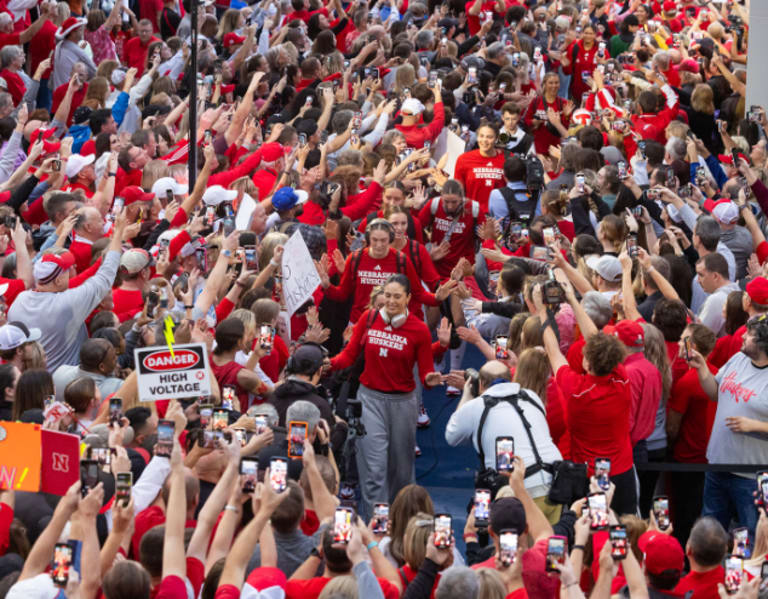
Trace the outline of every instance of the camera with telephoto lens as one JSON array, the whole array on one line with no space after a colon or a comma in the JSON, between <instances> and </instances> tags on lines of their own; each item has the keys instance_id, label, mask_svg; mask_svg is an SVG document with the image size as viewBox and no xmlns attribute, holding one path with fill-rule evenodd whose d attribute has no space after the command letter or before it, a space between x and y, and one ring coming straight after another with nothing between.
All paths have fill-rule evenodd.
<instances>
[{"instance_id":1,"label":"camera with telephoto lens","mask_svg":"<svg viewBox=\"0 0 768 599\"><path fill-rule=\"evenodd\" d=\"M526 172L526 185L529 190L540 190L544 185L544 168L542 163L535 154L530 154L525 158Z\"/></svg>"},{"instance_id":2,"label":"camera with telephoto lens","mask_svg":"<svg viewBox=\"0 0 768 599\"><path fill-rule=\"evenodd\" d=\"M346 406L348 429L350 437L361 437L366 435L366 431L364 426L361 421L362 415L362 401L355 399L347 398L346 402Z\"/></svg>"},{"instance_id":3,"label":"camera with telephoto lens","mask_svg":"<svg viewBox=\"0 0 768 599\"><path fill-rule=\"evenodd\" d=\"M543 284L542 293L544 303L550 306L557 306L565 301L565 291L561 284L556 279L553 270L549 270L548 280Z\"/></svg>"},{"instance_id":4,"label":"camera with telephoto lens","mask_svg":"<svg viewBox=\"0 0 768 599\"><path fill-rule=\"evenodd\" d=\"M470 386L471 392L471 397L475 397L479 396L479 373L476 369L472 368L467 368L464 372L464 381L471 380Z\"/></svg>"}]
</instances>

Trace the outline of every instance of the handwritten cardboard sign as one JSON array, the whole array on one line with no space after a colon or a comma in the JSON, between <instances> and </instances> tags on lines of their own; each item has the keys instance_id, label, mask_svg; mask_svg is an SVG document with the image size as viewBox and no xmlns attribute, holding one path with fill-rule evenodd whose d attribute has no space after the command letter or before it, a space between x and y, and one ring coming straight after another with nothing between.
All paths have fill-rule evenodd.
<instances>
[{"instance_id":1,"label":"handwritten cardboard sign","mask_svg":"<svg viewBox=\"0 0 768 599\"><path fill-rule=\"evenodd\" d=\"M6 490L10 489L24 491L36 492L40 489L41 471L41 426L37 424L5 421L0 421L0 489Z\"/></svg>"},{"instance_id":2,"label":"handwritten cardboard sign","mask_svg":"<svg viewBox=\"0 0 768 599\"><path fill-rule=\"evenodd\" d=\"M313 261L305 242L298 228L285 244L282 260L282 270L283 282L282 289L288 315L291 316L310 298L321 282Z\"/></svg>"}]
</instances>

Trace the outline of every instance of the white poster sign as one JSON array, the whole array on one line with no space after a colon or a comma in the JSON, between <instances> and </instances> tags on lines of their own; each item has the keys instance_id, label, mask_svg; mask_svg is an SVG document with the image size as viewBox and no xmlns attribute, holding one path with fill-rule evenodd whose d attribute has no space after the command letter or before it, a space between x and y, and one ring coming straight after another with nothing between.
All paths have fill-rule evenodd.
<instances>
[{"instance_id":1,"label":"white poster sign","mask_svg":"<svg viewBox=\"0 0 768 599\"><path fill-rule=\"evenodd\" d=\"M207 350L204 344L182 344L173 346L173 356L168 346L157 346L135 349L134 353L138 384L139 400L143 402L161 400L211 396L211 387L209 375Z\"/></svg>"},{"instance_id":2,"label":"white poster sign","mask_svg":"<svg viewBox=\"0 0 768 599\"><path fill-rule=\"evenodd\" d=\"M282 291L289 317L311 297L317 286L321 284L321 280L308 249L299 230L296 230L285 245L282 260Z\"/></svg>"}]
</instances>

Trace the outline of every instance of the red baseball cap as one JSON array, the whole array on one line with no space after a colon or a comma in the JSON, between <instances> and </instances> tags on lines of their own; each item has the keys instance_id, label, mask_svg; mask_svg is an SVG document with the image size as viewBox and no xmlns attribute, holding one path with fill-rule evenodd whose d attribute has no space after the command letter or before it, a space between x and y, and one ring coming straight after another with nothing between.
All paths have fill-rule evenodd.
<instances>
[{"instance_id":1,"label":"red baseball cap","mask_svg":"<svg viewBox=\"0 0 768 599\"><path fill-rule=\"evenodd\" d=\"M246 40L245 36L241 36L234 32L230 32L225 34L223 38L223 47L228 48L234 45L242 44Z\"/></svg>"},{"instance_id":2,"label":"red baseball cap","mask_svg":"<svg viewBox=\"0 0 768 599\"><path fill-rule=\"evenodd\" d=\"M634 321L630 320L622 320L613 327L613 333L625 346L635 348L642 348L644 345L644 331L641 325Z\"/></svg>"},{"instance_id":3,"label":"red baseball cap","mask_svg":"<svg viewBox=\"0 0 768 599\"><path fill-rule=\"evenodd\" d=\"M768 305L768 279L760 276L755 278L746 285L745 289L751 301L757 304L764 305Z\"/></svg>"},{"instance_id":4,"label":"red baseball cap","mask_svg":"<svg viewBox=\"0 0 768 599\"><path fill-rule=\"evenodd\" d=\"M66 251L60 254L49 253L44 255L34 266L34 276L37 281L44 284L50 283L63 272L68 271L75 263L75 257L70 251Z\"/></svg>"},{"instance_id":5,"label":"red baseball cap","mask_svg":"<svg viewBox=\"0 0 768 599\"><path fill-rule=\"evenodd\" d=\"M268 162L273 162L277 160L281 157L290 152L290 148L285 148L280 144L276 142L272 142L263 145L261 148L261 156L263 161Z\"/></svg>"},{"instance_id":6,"label":"red baseball cap","mask_svg":"<svg viewBox=\"0 0 768 599\"><path fill-rule=\"evenodd\" d=\"M719 161L726 164L733 165L733 160L732 155L728 154L719 154L718 157ZM746 160L749 164L749 158L742 153L738 153L739 158Z\"/></svg>"},{"instance_id":7,"label":"red baseball cap","mask_svg":"<svg viewBox=\"0 0 768 599\"><path fill-rule=\"evenodd\" d=\"M673 0L665 0L663 3L663 12L666 13L672 13L677 11L677 4L678 3Z\"/></svg>"},{"instance_id":8,"label":"red baseball cap","mask_svg":"<svg viewBox=\"0 0 768 599\"><path fill-rule=\"evenodd\" d=\"M55 129L51 128L52 129L38 129L32 132L30 136L30 145L34 145L39 138L43 138L43 146L44 154L48 154L56 152L60 149L60 142L57 141L53 142L47 141L55 134Z\"/></svg>"},{"instance_id":9,"label":"red baseball cap","mask_svg":"<svg viewBox=\"0 0 768 599\"><path fill-rule=\"evenodd\" d=\"M128 186L122 190L122 196L124 199L124 205L127 206L136 202L150 202L154 199L155 195L144 191L140 186Z\"/></svg>"},{"instance_id":10,"label":"red baseball cap","mask_svg":"<svg viewBox=\"0 0 768 599\"><path fill-rule=\"evenodd\" d=\"M638 540L638 547L645 555L645 561L646 571L655 575L660 575L667 570L677 570L682 571L684 566L684 553L682 547L675 537L654 530L645 532Z\"/></svg>"}]
</instances>

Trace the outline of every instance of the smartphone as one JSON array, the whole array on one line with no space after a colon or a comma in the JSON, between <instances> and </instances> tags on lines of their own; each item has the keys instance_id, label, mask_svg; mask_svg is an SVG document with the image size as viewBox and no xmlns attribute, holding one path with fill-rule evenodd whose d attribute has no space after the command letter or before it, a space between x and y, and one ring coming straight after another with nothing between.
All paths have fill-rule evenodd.
<instances>
[{"instance_id":1,"label":"smartphone","mask_svg":"<svg viewBox=\"0 0 768 599\"><path fill-rule=\"evenodd\" d=\"M255 434L260 434L264 432L268 427L268 422L266 416L254 416L255 428Z\"/></svg>"},{"instance_id":2,"label":"smartphone","mask_svg":"<svg viewBox=\"0 0 768 599\"><path fill-rule=\"evenodd\" d=\"M61 169L61 160L59 159L54 159L51 164L51 168L53 172L59 172Z\"/></svg>"},{"instance_id":3,"label":"smartphone","mask_svg":"<svg viewBox=\"0 0 768 599\"><path fill-rule=\"evenodd\" d=\"M389 504L385 503L375 503L373 509L372 532L376 534L387 534L389 521Z\"/></svg>"},{"instance_id":4,"label":"smartphone","mask_svg":"<svg viewBox=\"0 0 768 599\"><path fill-rule=\"evenodd\" d=\"M252 457L243 457L240 461L239 473L243 477L242 482L242 489L243 493L254 493L258 475L258 458Z\"/></svg>"},{"instance_id":5,"label":"smartphone","mask_svg":"<svg viewBox=\"0 0 768 599\"><path fill-rule=\"evenodd\" d=\"M107 447L108 448L94 447L89 447L89 457L90 459L98 462L100 466L108 466L111 462L111 449Z\"/></svg>"},{"instance_id":6,"label":"smartphone","mask_svg":"<svg viewBox=\"0 0 768 599\"><path fill-rule=\"evenodd\" d=\"M476 67L469 67L468 72L468 82L471 84L476 84L477 82L477 71Z\"/></svg>"},{"instance_id":7,"label":"smartphone","mask_svg":"<svg viewBox=\"0 0 768 599\"><path fill-rule=\"evenodd\" d=\"M437 72L433 71L429 73L428 80L428 86L431 88L435 88L437 81Z\"/></svg>"},{"instance_id":8,"label":"smartphone","mask_svg":"<svg viewBox=\"0 0 768 599\"><path fill-rule=\"evenodd\" d=\"M167 189L166 192L166 198L168 203L173 202L174 198L173 190L171 189Z\"/></svg>"},{"instance_id":9,"label":"smartphone","mask_svg":"<svg viewBox=\"0 0 768 599\"><path fill-rule=\"evenodd\" d=\"M333 535L333 542L336 544L342 544L346 545L350 541L352 533L352 529L353 511L351 507L344 506L340 506L336 508L334 516Z\"/></svg>"},{"instance_id":10,"label":"smartphone","mask_svg":"<svg viewBox=\"0 0 768 599\"><path fill-rule=\"evenodd\" d=\"M559 569L555 567L559 565L564 567L565 561L567 540L566 537L560 536L553 536L548 539L545 571L559 573Z\"/></svg>"},{"instance_id":11,"label":"smartphone","mask_svg":"<svg viewBox=\"0 0 768 599\"><path fill-rule=\"evenodd\" d=\"M110 425L115 422L119 424L123 416L122 409L122 399L118 397L112 397L109 402Z\"/></svg>"},{"instance_id":12,"label":"smartphone","mask_svg":"<svg viewBox=\"0 0 768 599\"><path fill-rule=\"evenodd\" d=\"M653 510L655 519L660 530L665 531L670 525L668 496L658 496L653 499Z\"/></svg>"},{"instance_id":13,"label":"smartphone","mask_svg":"<svg viewBox=\"0 0 768 599\"><path fill-rule=\"evenodd\" d=\"M213 411L212 427L214 431L222 430L228 427L229 421L229 411L225 409L217 409Z\"/></svg>"},{"instance_id":14,"label":"smartphone","mask_svg":"<svg viewBox=\"0 0 768 599\"><path fill-rule=\"evenodd\" d=\"M607 510L607 503L606 494L602 492L598 492L594 493L590 493L588 497L588 505L591 523L590 525L592 530L602 530L606 529L608 525Z\"/></svg>"},{"instance_id":15,"label":"smartphone","mask_svg":"<svg viewBox=\"0 0 768 599\"><path fill-rule=\"evenodd\" d=\"M195 255L197 266L203 273L207 272L207 248L195 248ZM208 223L212 225L212 222Z\"/></svg>"},{"instance_id":16,"label":"smartphone","mask_svg":"<svg viewBox=\"0 0 768 599\"><path fill-rule=\"evenodd\" d=\"M440 549L445 549L450 547L452 538L452 519L449 514L441 513L434 516L434 546Z\"/></svg>"},{"instance_id":17,"label":"smartphone","mask_svg":"<svg viewBox=\"0 0 768 599\"><path fill-rule=\"evenodd\" d=\"M170 458L171 453L173 446L173 436L175 426L173 420L161 420L158 422L157 435L157 443L155 455L162 457Z\"/></svg>"},{"instance_id":18,"label":"smartphone","mask_svg":"<svg viewBox=\"0 0 768 599\"><path fill-rule=\"evenodd\" d=\"M607 458L596 458L595 460L594 471L598 486L604 491L608 491L610 487L610 477L609 479L611 464L611 460Z\"/></svg>"},{"instance_id":19,"label":"smartphone","mask_svg":"<svg viewBox=\"0 0 768 599\"><path fill-rule=\"evenodd\" d=\"M298 136L298 142L299 146L305 146L307 143L307 138L306 133L299 133Z\"/></svg>"},{"instance_id":20,"label":"smartphone","mask_svg":"<svg viewBox=\"0 0 768 599\"><path fill-rule=\"evenodd\" d=\"M577 185L579 193L584 193L585 191L585 178L583 174L577 174L575 177L575 181Z\"/></svg>"},{"instance_id":21,"label":"smartphone","mask_svg":"<svg viewBox=\"0 0 768 599\"><path fill-rule=\"evenodd\" d=\"M211 422L213 411L213 404L202 404L199 406L200 422L201 428L206 429Z\"/></svg>"},{"instance_id":22,"label":"smartphone","mask_svg":"<svg viewBox=\"0 0 768 599\"><path fill-rule=\"evenodd\" d=\"M244 261L246 269L250 271L258 271L258 256L257 251L255 245L247 245L243 247L244 253Z\"/></svg>"},{"instance_id":23,"label":"smartphone","mask_svg":"<svg viewBox=\"0 0 768 599\"><path fill-rule=\"evenodd\" d=\"M485 528L488 526L491 497L491 492L487 489L478 489L475 491L474 502L474 511L475 523L478 528Z\"/></svg>"},{"instance_id":24,"label":"smartphone","mask_svg":"<svg viewBox=\"0 0 768 599\"><path fill-rule=\"evenodd\" d=\"M618 174L618 178L621 179L625 179L627 176L627 166L626 162L620 160L617 164Z\"/></svg>"},{"instance_id":25,"label":"smartphone","mask_svg":"<svg viewBox=\"0 0 768 599\"><path fill-rule=\"evenodd\" d=\"M509 359L508 344L508 336L496 336L494 344L495 348L496 360L504 360Z\"/></svg>"},{"instance_id":26,"label":"smartphone","mask_svg":"<svg viewBox=\"0 0 768 599\"><path fill-rule=\"evenodd\" d=\"M210 130L206 130L204 133L204 140L206 145L211 144L212 140L212 134Z\"/></svg>"},{"instance_id":27,"label":"smartphone","mask_svg":"<svg viewBox=\"0 0 768 599\"><path fill-rule=\"evenodd\" d=\"M235 387L227 385L222 388L222 403L221 410L232 411L234 408L234 403L236 399L235 391Z\"/></svg>"},{"instance_id":28,"label":"smartphone","mask_svg":"<svg viewBox=\"0 0 768 599\"><path fill-rule=\"evenodd\" d=\"M626 242L626 246L628 255L632 258L636 257L638 254L638 246L637 237L634 235L628 235Z\"/></svg>"},{"instance_id":29,"label":"smartphone","mask_svg":"<svg viewBox=\"0 0 768 599\"><path fill-rule=\"evenodd\" d=\"M87 496L88 492L98 484L99 463L95 460L81 460L80 465L81 491L81 495L83 498Z\"/></svg>"},{"instance_id":30,"label":"smartphone","mask_svg":"<svg viewBox=\"0 0 768 599\"><path fill-rule=\"evenodd\" d=\"M761 568L761 582L759 588L759 592L764 592L768 584L768 559L762 563Z\"/></svg>"},{"instance_id":31,"label":"smartphone","mask_svg":"<svg viewBox=\"0 0 768 599\"><path fill-rule=\"evenodd\" d=\"M666 172L666 187L670 189L674 189L676 184L676 176L673 168L668 168Z\"/></svg>"},{"instance_id":32,"label":"smartphone","mask_svg":"<svg viewBox=\"0 0 768 599\"><path fill-rule=\"evenodd\" d=\"M684 348L684 358L686 361L690 361L691 351L691 343L690 338L691 337L687 336L683 338L684 345L683 350Z\"/></svg>"},{"instance_id":33,"label":"smartphone","mask_svg":"<svg viewBox=\"0 0 768 599\"><path fill-rule=\"evenodd\" d=\"M741 585L743 574L743 559L735 555L731 555L726 558L725 571L725 580L724 580L726 592L729 594L733 594L737 593Z\"/></svg>"},{"instance_id":34,"label":"smartphone","mask_svg":"<svg viewBox=\"0 0 768 599\"><path fill-rule=\"evenodd\" d=\"M116 197L114 200L112 209L112 213L116 215L120 213L123 209L124 205L124 198L120 197Z\"/></svg>"},{"instance_id":35,"label":"smartphone","mask_svg":"<svg viewBox=\"0 0 768 599\"><path fill-rule=\"evenodd\" d=\"M129 471L127 472L118 472L116 478L116 490L115 492L117 501L122 503L123 506L127 506L130 501L133 482L133 473Z\"/></svg>"},{"instance_id":36,"label":"smartphone","mask_svg":"<svg viewBox=\"0 0 768 599\"><path fill-rule=\"evenodd\" d=\"M733 163L734 168L738 168L739 163L740 159L739 155L740 153L738 149L734 147L731 152Z\"/></svg>"},{"instance_id":37,"label":"smartphone","mask_svg":"<svg viewBox=\"0 0 768 599\"><path fill-rule=\"evenodd\" d=\"M308 426L307 422L290 421L288 431L289 448L288 449L288 456L292 459L301 459L303 455L303 443L307 436Z\"/></svg>"},{"instance_id":38,"label":"smartphone","mask_svg":"<svg viewBox=\"0 0 768 599\"><path fill-rule=\"evenodd\" d=\"M548 246L554 243L556 239L555 232L553 227L544 227L542 230L543 240L544 238L544 244Z\"/></svg>"},{"instance_id":39,"label":"smartphone","mask_svg":"<svg viewBox=\"0 0 768 599\"><path fill-rule=\"evenodd\" d=\"M733 529L733 549L732 554L747 560L751 554L749 544L748 529L744 527Z\"/></svg>"},{"instance_id":40,"label":"smartphone","mask_svg":"<svg viewBox=\"0 0 768 599\"><path fill-rule=\"evenodd\" d=\"M611 557L615 560L622 560L627 557L628 545L627 531L625 526L621 525L610 526L609 536L611 544Z\"/></svg>"},{"instance_id":41,"label":"smartphone","mask_svg":"<svg viewBox=\"0 0 768 599\"><path fill-rule=\"evenodd\" d=\"M270 461L270 484L273 491L279 493L285 490L287 485L287 462L286 458L280 457L273 457Z\"/></svg>"},{"instance_id":42,"label":"smartphone","mask_svg":"<svg viewBox=\"0 0 768 599\"><path fill-rule=\"evenodd\" d=\"M496 468L497 472L512 472L514 469L514 437L501 436L496 438Z\"/></svg>"},{"instance_id":43,"label":"smartphone","mask_svg":"<svg viewBox=\"0 0 768 599\"><path fill-rule=\"evenodd\" d=\"M51 572L52 579L55 586L63 588L67 586L69 575L69 570L72 566L73 552L72 546L66 543L57 543L54 548L54 555L53 566Z\"/></svg>"},{"instance_id":44,"label":"smartphone","mask_svg":"<svg viewBox=\"0 0 768 599\"><path fill-rule=\"evenodd\" d=\"M259 331L259 344L262 349L271 351L273 346L275 330L272 326L268 325L261 325Z\"/></svg>"},{"instance_id":45,"label":"smartphone","mask_svg":"<svg viewBox=\"0 0 768 599\"><path fill-rule=\"evenodd\" d=\"M514 562L518 547L518 536L516 533L509 531L502 531L499 535L500 549L499 554L500 560L503 566L508 567Z\"/></svg>"}]
</instances>

